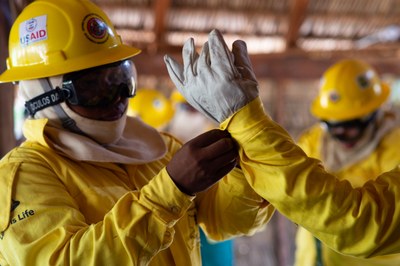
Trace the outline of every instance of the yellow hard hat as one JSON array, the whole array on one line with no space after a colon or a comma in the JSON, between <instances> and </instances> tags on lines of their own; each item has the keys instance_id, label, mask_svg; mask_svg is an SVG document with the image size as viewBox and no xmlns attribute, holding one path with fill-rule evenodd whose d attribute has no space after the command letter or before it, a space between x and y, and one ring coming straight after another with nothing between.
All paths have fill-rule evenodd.
<instances>
[{"instance_id":1,"label":"yellow hard hat","mask_svg":"<svg viewBox=\"0 0 400 266\"><path fill-rule=\"evenodd\" d=\"M155 89L146 88L142 88L137 91L135 96L129 99L128 115L140 117L144 122L156 128L161 127L165 125L170 121L174 114L174 109L171 102L164 94L159 91Z\"/></svg>"},{"instance_id":2,"label":"yellow hard hat","mask_svg":"<svg viewBox=\"0 0 400 266\"><path fill-rule=\"evenodd\" d=\"M341 121L354 119L366 116L380 107L386 100L390 93L389 86L381 81L376 72L371 66L364 62L357 60L347 59L338 62L329 68L323 75L318 96L314 100L311 107L311 113L316 117L322 120Z\"/></svg>"},{"instance_id":3,"label":"yellow hard hat","mask_svg":"<svg viewBox=\"0 0 400 266\"><path fill-rule=\"evenodd\" d=\"M174 105L176 104L183 103L187 103L186 99L184 97L179 91L175 89L171 94L170 97L171 100Z\"/></svg>"},{"instance_id":4,"label":"yellow hard hat","mask_svg":"<svg viewBox=\"0 0 400 266\"><path fill-rule=\"evenodd\" d=\"M121 38L116 32L108 17L98 6L87 0L36 0L26 7L18 17L11 28L9 39L9 57L7 61L7 70L0 77L0 82L6 82L40 78L58 75L107 64L127 59L139 53L139 49L122 44Z\"/></svg>"}]
</instances>

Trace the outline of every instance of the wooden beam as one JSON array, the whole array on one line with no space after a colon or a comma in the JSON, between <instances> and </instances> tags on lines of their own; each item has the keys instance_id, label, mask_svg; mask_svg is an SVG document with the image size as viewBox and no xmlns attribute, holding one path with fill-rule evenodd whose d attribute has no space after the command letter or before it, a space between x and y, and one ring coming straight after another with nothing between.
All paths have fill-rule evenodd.
<instances>
[{"instance_id":1,"label":"wooden beam","mask_svg":"<svg viewBox=\"0 0 400 266\"><path fill-rule=\"evenodd\" d=\"M14 121L13 112L14 94L13 85L9 83L0 84L0 123L1 127L0 140L0 157L2 157L11 149L16 146L16 142L14 134ZM11 13L9 2L4 1L0 6L0 73L7 69L5 63L8 56L8 43L9 27L11 23L10 19L14 19L9 16Z\"/></svg>"},{"instance_id":2,"label":"wooden beam","mask_svg":"<svg viewBox=\"0 0 400 266\"><path fill-rule=\"evenodd\" d=\"M155 0L154 5L154 17L155 21L154 25L155 41L154 43L150 44L150 50L152 50L156 51L158 46L159 45L163 46L166 42L165 40L166 22L166 17L171 6L171 0Z\"/></svg>"},{"instance_id":3,"label":"wooden beam","mask_svg":"<svg viewBox=\"0 0 400 266\"><path fill-rule=\"evenodd\" d=\"M298 37L300 28L306 16L307 9L309 1L310 0L292 0L292 2L289 15L289 22L288 31L286 37L286 45L287 49L290 49L297 48L297 44L296 44Z\"/></svg>"},{"instance_id":4,"label":"wooden beam","mask_svg":"<svg viewBox=\"0 0 400 266\"><path fill-rule=\"evenodd\" d=\"M258 78L277 80L281 79L308 80L319 79L324 71L331 65L341 59L346 58L357 58L365 61L373 65L379 73L383 73L396 75L400 76L400 60L396 54L398 50L394 49L390 51L383 49L369 49L367 50L359 50L336 52L319 52L307 53L303 51L293 50L284 53L266 54L250 55L254 70ZM134 58L139 74L159 76L168 76L168 74L163 59L164 54L168 54L181 62L181 47L176 47L172 50L170 46L168 50L159 51L157 54L149 54L145 51Z\"/></svg>"}]
</instances>

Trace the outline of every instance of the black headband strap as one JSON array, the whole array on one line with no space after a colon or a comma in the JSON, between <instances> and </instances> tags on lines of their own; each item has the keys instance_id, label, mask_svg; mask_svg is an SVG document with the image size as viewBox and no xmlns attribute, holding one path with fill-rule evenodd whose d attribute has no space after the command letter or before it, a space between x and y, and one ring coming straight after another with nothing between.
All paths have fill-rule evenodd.
<instances>
[{"instance_id":1,"label":"black headband strap","mask_svg":"<svg viewBox=\"0 0 400 266\"><path fill-rule=\"evenodd\" d=\"M69 93L68 90L64 90L59 88L60 87L57 87L53 90L51 90L40 95L30 100L25 102L25 107L30 115L33 116L36 112L46 108L50 106L56 105L60 103L65 101L69 97Z\"/></svg>"}]
</instances>

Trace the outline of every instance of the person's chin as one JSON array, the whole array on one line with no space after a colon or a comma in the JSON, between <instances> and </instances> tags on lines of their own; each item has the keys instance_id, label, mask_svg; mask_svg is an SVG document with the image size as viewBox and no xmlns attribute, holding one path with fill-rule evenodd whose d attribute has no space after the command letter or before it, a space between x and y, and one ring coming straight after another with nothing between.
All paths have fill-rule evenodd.
<instances>
[{"instance_id":1,"label":"person's chin","mask_svg":"<svg viewBox=\"0 0 400 266\"><path fill-rule=\"evenodd\" d=\"M110 115L102 118L103 121L114 121L119 119L124 115L122 114L119 114L115 115Z\"/></svg>"},{"instance_id":2,"label":"person's chin","mask_svg":"<svg viewBox=\"0 0 400 266\"><path fill-rule=\"evenodd\" d=\"M341 144L344 148L348 149L352 149L356 144L358 142L341 142Z\"/></svg>"},{"instance_id":3,"label":"person's chin","mask_svg":"<svg viewBox=\"0 0 400 266\"><path fill-rule=\"evenodd\" d=\"M127 108L127 104L121 102L118 104L107 110L109 111L102 114L101 120L108 121L112 121L120 119L125 113Z\"/></svg>"}]
</instances>

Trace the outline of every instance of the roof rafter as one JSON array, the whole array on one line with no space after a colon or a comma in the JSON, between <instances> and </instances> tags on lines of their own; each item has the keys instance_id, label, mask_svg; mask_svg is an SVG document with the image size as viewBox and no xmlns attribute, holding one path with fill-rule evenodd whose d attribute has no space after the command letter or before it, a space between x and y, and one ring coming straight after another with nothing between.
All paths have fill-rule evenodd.
<instances>
[{"instance_id":1,"label":"roof rafter","mask_svg":"<svg viewBox=\"0 0 400 266\"><path fill-rule=\"evenodd\" d=\"M166 42L165 40L166 24L167 15L171 6L171 0L155 0L154 3L154 17L155 21L154 25L155 41L154 43L150 44L149 50L155 51L156 52L158 48L158 46L164 46Z\"/></svg>"},{"instance_id":2,"label":"roof rafter","mask_svg":"<svg viewBox=\"0 0 400 266\"><path fill-rule=\"evenodd\" d=\"M297 48L297 40L299 35L299 31L302 24L306 16L307 8L308 8L309 0L292 0L289 16L289 24L288 31L286 37L286 49Z\"/></svg>"}]
</instances>

